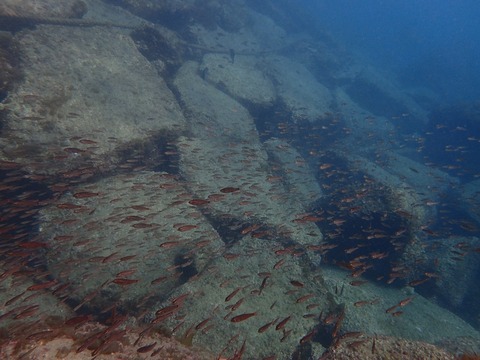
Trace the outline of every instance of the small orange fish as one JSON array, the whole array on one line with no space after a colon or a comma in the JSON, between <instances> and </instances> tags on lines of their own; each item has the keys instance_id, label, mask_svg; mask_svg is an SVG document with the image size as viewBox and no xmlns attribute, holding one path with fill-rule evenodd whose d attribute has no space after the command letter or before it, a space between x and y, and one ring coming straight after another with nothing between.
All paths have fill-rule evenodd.
<instances>
[{"instance_id":1,"label":"small orange fish","mask_svg":"<svg viewBox=\"0 0 480 360\"><path fill-rule=\"evenodd\" d=\"M316 329L313 329L312 331L308 333L303 337L300 339L299 343L301 344L305 344L305 343L310 341L315 334L316 333Z\"/></svg>"},{"instance_id":2,"label":"small orange fish","mask_svg":"<svg viewBox=\"0 0 480 360\"><path fill-rule=\"evenodd\" d=\"M235 323L244 321L256 315L257 313L255 312L253 313L246 313L235 316L233 318L232 317L230 321Z\"/></svg>"},{"instance_id":3,"label":"small orange fish","mask_svg":"<svg viewBox=\"0 0 480 360\"><path fill-rule=\"evenodd\" d=\"M209 317L202 321L198 324L195 327L196 330L199 330L203 328L212 318L213 317Z\"/></svg>"},{"instance_id":4,"label":"small orange fish","mask_svg":"<svg viewBox=\"0 0 480 360\"><path fill-rule=\"evenodd\" d=\"M236 192L240 190L240 188L234 187L226 187L219 190L221 191L219 192L224 193L231 193Z\"/></svg>"},{"instance_id":5,"label":"small orange fish","mask_svg":"<svg viewBox=\"0 0 480 360\"><path fill-rule=\"evenodd\" d=\"M286 260L284 259L282 259L278 261L273 267L274 270L275 268L275 270L280 268L284 264Z\"/></svg>"},{"instance_id":6,"label":"small orange fish","mask_svg":"<svg viewBox=\"0 0 480 360\"><path fill-rule=\"evenodd\" d=\"M187 202L191 205L198 206L206 205L210 202L209 200L199 199L193 199Z\"/></svg>"},{"instance_id":7,"label":"small orange fish","mask_svg":"<svg viewBox=\"0 0 480 360\"><path fill-rule=\"evenodd\" d=\"M119 285L130 285L138 282L140 280L136 279L118 278L117 278L112 281L112 282Z\"/></svg>"},{"instance_id":8,"label":"small orange fish","mask_svg":"<svg viewBox=\"0 0 480 360\"><path fill-rule=\"evenodd\" d=\"M359 307L363 306L368 305L371 303L368 301L358 301L353 304L355 307Z\"/></svg>"},{"instance_id":9,"label":"small orange fish","mask_svg":"<svg viewBox=\"0 0 480 360\"><path fill-rule=\"evenodd\" d=\"M97 196L101 194L100 193L96 193L88 191L81 191L74 194L73 195L74 198L79 199L84 199Z\"/></svg>"},{"instance_id":10,"label":"small orange fish","mask_svg":"<svg viewBox=\"0 0 480 360\"><path fill-rule=\"evenodd\" d=\"M60 203L62 204L57 204L56 207L60 209L79 209L83 207L83 206L73 204L69 203Z\"/></svg>"},{"instance_id":11,"label":"small orange fish","mask_svg":"<svg viewBox=\"0 0 480 360\"><path fill-rule=\"evenodd\" d=\"M136 221L144 221L145 219L145 218L138 216L128 216L122 220L119 222L123 224Z\"/></svg>"},{"instance_id":12,"label":"small orange fish","mask_svg":"<svg viewBox=\"0 0 480 360\"><path fill-rule=\"evenodd\" d=\"M225 298L225 302L227 302L231 300L243 287L239 287L236 289Z\"/></svg>"},{"instance_id":13,"label":"small orange fish","mask_svg":"<svg viewBox=\"0 0 480 360\"><path fill-rule=\"evenodd\" d=\"M65 323L65 325L70 326L76 326L84 323L90 320L91 319L91 315L81 315L68 319Z\"/></svg>"},{"instance_id":14,"label":"small orange fish","mask_svg":"<svg viewBox=\"0 0 480 360\"><path fill-rule=\"evenodd\" d=\"M350 284L350 285L355 286L360 286L366 283L367 283L367 281L359 280L355 281L351 281Z\"/></svg>"},{"instance_id":15,"label":"small orange fish","mask_svg":"<svg viewBox=\"0 0 480 360\"><path fill-rule=\"evenodd\" d=\"M409 297L402 300L398 303L398 306L402 307L405 306L411 302L414 298L413 296L411 297Z\"/></svg>"},{"instance_id":16,"label":"small orange fish","mask_svg":"<svg viewBox=\"0 0 480 360\"><path fill-rule=\"evenodd\" d=\"M275 328L277 331L283 329L287 323L291 318L291 316L289 316L287 317L278 323Z\"/></svg>"},{"instance_id":17,"label":"small orange fish","mask_svg":"<svg viewBox=\"0 0 480 360\"><path fill-rule=\"evenodd\" d=\"M314 294L309 294L305 295L301 297L296 300L296 303L302 303L315 296Z\"/></svg>"},{"instance_id":18,"label":"small orange fish","mask_svg":"<svg viewBox=\"0 0 480 360\"><path fill-rule=\"evenodd\" d=\"M45 283L34 285L33 285L27 288L27 291L35 291L44 289L49 288L57 284L57 280L53 280Z\"/></svg>"},{"instance_id":19,"label":"small orange fish","mask_svg":"<svg viewBox=\"0 0 480 360\"><path fill-rule=\"evenodd\" d=\"M140 353L145 353L150 351L156 346L157 342L155 342L141 347L137 349L137 352Z\"/></svg>"},{"instance_id":20,"label":"small orange fish","mask_svg":"<svg viewBox=\"0 0 480 360\"><path fill-rule=\"evenodd\" d=\"M80 139L79 141L80 143L90 145L97 144L97 142L89 139Z\"/></svg>"},{"instance_id":21,"label":"small orange fish","mask_svg":"<svg viewBox=\"0 0 480 360\"><path fill-rule=\"evenodd\" d=\"M290 281L291 284L296 287L302 287L305 285L302 282L294 280Z\"/></svg>"},{"instance_id":22,"label":"small orange fish","mask_svg":"<svg viewBox=\"0 0 480 360\"><path fill-rule=\"evenodd\" d=\"M131 206L131 208L137 211L147 211L151 209L143 205L133 205L135 206Z\"/></svg>"},{"instance_id":23,"label":"small orange fish","mask_svg":"<svg viewBox=\"0 0 480 360\"><path fill-rule=\"evenodd\" d=\"M19 246L25 249L34 249L47 247L47 244L43 242L31 241L32 242L27 242L19 244Z\"/></svg>"},{"instance_id":24,"label":"small orange fish","mask_svg":"<svg viewBox=\"0 0 480 360\"><path fill-rule=\"evenodd\" d=\"M183 232L192 230L198 227L197 225L182 225L177 228L178 231Z\"/></svg>"},{"instance_id":25,"label":"small orange fish","mask_svg":"<svg viewBox=\"0 0 480 360\"><path fill-rule=\"evenodd\" d=\"M272 321L267 323L259 328L258 331L258 333L262 333L264 332L277 321L277 319L276 319Z\"/></svg>"},{"instance_id":26,"label":"small orange fish","mask_svg":"<svg viewBox=\"0 0 480 360\"><path fill-rule=\"evenodd\" d=\"M172 248L179 245L181 243L178 241L167 241L169 242L164 242L159 245L159 247L169 249L167 248Z\"/></svg>"}]
</instances>

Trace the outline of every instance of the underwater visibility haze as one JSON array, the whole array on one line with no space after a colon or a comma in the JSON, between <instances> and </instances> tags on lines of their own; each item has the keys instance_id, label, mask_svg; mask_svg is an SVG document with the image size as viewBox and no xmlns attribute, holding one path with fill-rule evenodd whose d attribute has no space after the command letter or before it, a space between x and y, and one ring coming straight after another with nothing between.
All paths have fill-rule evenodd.
<instances>
[{"instance_id":1,"label":"underwater visibility haze","mask_svg":"<svg viewBox=\"0 0 480 360\"><path fill-rule=\"evenodd\" d=\"M480 4L467 0L382 1L378 0L184 0L3 0L0 4L0 359L295 359L480 359L480 164L480 41Z\"/></svg>"}]
</instances>

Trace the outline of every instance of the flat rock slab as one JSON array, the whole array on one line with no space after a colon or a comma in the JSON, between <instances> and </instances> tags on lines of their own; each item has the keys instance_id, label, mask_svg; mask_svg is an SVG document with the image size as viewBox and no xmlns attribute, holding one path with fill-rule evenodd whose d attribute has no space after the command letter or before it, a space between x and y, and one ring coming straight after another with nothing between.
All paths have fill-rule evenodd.
<instances>
[{"instance_id":1,"label":"flat rock slab","mask_svg":"<svg viewBox=\"0 0 480 360\"><path fill-rule=\"evenodd\" d=\"M258 134L254 122L249 113L241 104L223 92L219 90L206 81L201 78L199 64L194 62L186 62L179 70L173 83L178 90L186 111L189 115L189 126L194 136L206 139L222 139L223 141L250 142L259 143Z\"/></svg>"},{"instance_id":2,"label":"flat rock slab","mask_svg":"<svg viewBox=\"0 0 480 360\"><path fill-rule=\"evenodd\" d=\"M344 316L337 329L338 341L342 346L359 341L358 347L367 342L372 346L372 336L393 336L431 343L467 336L479 339L480 334L459 318L408 289L390 289L367 282L360 286L351 285L347 272L330 268L312 270L304 267L296 254L278 242L246 236L234 245L222 257L218 257L198 276L175 290L167 301L155 305L146 320L157 328L170 333L180 339L187 339L200 347L206 347L215 354L227 357L240 350L245 339L244 359L256 359L274 355L279 359L291 359L294 352L303 346L310 347L315 358L319 357L325 349L320 342L327 340L340 316ZM397 304L396 312L385 310Z\"/></svg>"},{"instance_id":3,"label":"flat rock slab","mask_svg":"<svg viewBox=\"0 0 480 360\"><path fill-rule=\"evenodd\" d=\"M352 279L345 271L332 268L325 268L322 272L323 277L336 303L344 303L346 316L343 325L343 330L348 332L359 331L370 334L386 335L433 343L446 339L465 336L472 336L480 339L480 334L470 325L449 311L429 301L415 292L413 288L396 289L383 287L369 282L359 286L352 286L351 282L360 279ZM334 291L335 287L340 290L343 286L343 291Z\"/></svg>"},{"instance_id":4,"label":"flat rock slab","mask_svg":"<svg viewBox=\"0 0 480 360\"><path fill-rule=\"evenodd\" d=\"M282 179L285 186L292 195L302 204L305 209L309 208L323 196L323 192L312 170L307 162L296 149L285 141L273 138L266 141L264 144L266 150L273 162L277 162L276 171Z\"/></svg>"},{"instance_id":5,"label":"flat rock slab","mask_svg":"<svg viewBox=\"0 0 480 360\"><path fill-rule=\"evenodd\" d=\"M177 289L168 301L153 306L153 310L158 314L176 304L175 311L165 318L155 320L155 315L150 316L148 321L156 324L155 326L168 332L174 329L174 335L180 339L189 337L194 344L208 349L218 356L230 357L241 348L245 339L244 359L258 359L273 355L278 359L291 359L292 354L300 343L309 343L304 337L310 333L318 322L318 316L323 309L326 313L334 306L324 284L321 273L306 274L293 250L285 249L279 242L245 236L242 240L232 246L224 256L216 259L203 273ZM325 349L318 343L312 343L313 351L317 359Z\"/></svg>"},{"instance_id":6,"label":"flat rock slab","mask_svg":"<svg viewBox=\"0 0 480 360\"><path fill-rule=\"evenodd\" d=\"M200 69L205 74L204 76L207 81L213 83L216 87L225 91L234 98L240 100L247 101L254 104L263 106L272 105L276 98L275 88L270 80L257 66L258 61L256 57L252 56L237 55L232 57L226 54L208 54L204 56Z\"/></svg>"},{"instance_id":7,"label":"flat rock slab","mask_svg":"<svg viewBox=\"0 0 480 360\"><path fill-rule=\"evenodd\" d=\"M179 92L182 101L188 113L189 126L192 134L191 138L183 137L179 138L180 170L187 182L190 189L197 197L210 200L208 206L216 216L227 215L232 218L248 223L261 223L274 228L277 233L289 237L302 244L317 244L323 238L318 228L312 223L295 223L296 216L305 212L303 205L295 198L295 194L290 194L270 170L268 160L268 155L261 143L252 118L246 109L239 103L198 76L198 64L189 61L180 69L174 82ZM226 188L238 189L230 193L221 192Z\"/></svg>"},{"instance_id":8,"label":"flat rock slab","mask_svg":"<svg viewBox=\"0 0 480 360\"><path fill-rule=\"evenodd\" d=\"M277 94L291 112L293 120L307 120L313 122L326 118L332 110L332 104L333 98L330 90L315 79L315 77L305 66L286 57L280 56L268 56L266 59L268 70L267 74L273 78L276 85Z\"/></svg>"},{"instance_id":9,"label":"flat rock slab","mask_svg":"<svg viewBox=\"0 0 480 360\"><path fill-rule=\"evenodd\" d=\"M149 136L184 130L185 122L173 95L148 61L138 52L132 39L120 31L104 28L72 28L48 26L38 26L36 30L19 33L18 40L24 72L24 80L6 100L9 113L4 125L5 129L1 141L3 158L22 163L40 173L53 173L87 163L100 166L111 166L115 161L114 151L131 142L145 141Z\"/></svg>"},{"instance_id":10,"label":"flat rock slab","mask_svg":"<svg viewBox=\"0 0 480 360\"><path fill-rule=\"evenodd\" d=\"M203 269L211 260L222 252L224 244L215 231L196 208L187 202L193 198L175 178L167 174L146 172L133 175L124 175L103 179L96 183L67 193L54 204L43 210L41 234L48 245L46 255L49 270L54 278L69 285L69 297L79 308L83 305L103 308L116 303L133 305L136 311L141 309L140 304L152 297L159 298L166 297L176 286Z\"/></svg>"},{"instance_id":11,"label":"flat rock slab","mask_svg":"<svg viewBox=\"0 0 480 360\"><path fill-rule=\"evenodd\" d=\"M82 1L76 0L65 0L60 2L49 0L37 0L33 1L29 0L2 0L0 7L0 15L28 17L40 17L63 18L76 17L83 14L86 9L86 5Z\"/></svg>"}]
</instances>

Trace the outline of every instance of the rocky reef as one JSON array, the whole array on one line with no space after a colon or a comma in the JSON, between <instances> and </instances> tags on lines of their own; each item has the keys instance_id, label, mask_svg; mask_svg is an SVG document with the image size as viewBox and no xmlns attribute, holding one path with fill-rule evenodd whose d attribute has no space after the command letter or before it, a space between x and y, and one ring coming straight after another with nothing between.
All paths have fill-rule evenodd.
<instances>
[{"instance_id":1,"label":"rocky reef","mask_svg":"<svg viewBox=\"0 0 480 360\"><path fill-rule=\"evenodd\" d=\"M0 316L0 356L85 358L232 359L274 359L423 358L453 359L456 354L478 352L478 284L478 179L465 186L458 174L434 165L418 156L425 139L405 132L406 124L418 124L418 131L429 123L429 109L399 86L392 76L357 60L325 33L312 25L295 32L284 16L289 3L256 5L246 1L203 1L95 0L55 2L6 1L0 5L0 15L11 23L0 29L0 137L1 217L1 300L5 307ZM444 227L446 209L463 208L464 218Z\"/></svg>"}]
</instances>

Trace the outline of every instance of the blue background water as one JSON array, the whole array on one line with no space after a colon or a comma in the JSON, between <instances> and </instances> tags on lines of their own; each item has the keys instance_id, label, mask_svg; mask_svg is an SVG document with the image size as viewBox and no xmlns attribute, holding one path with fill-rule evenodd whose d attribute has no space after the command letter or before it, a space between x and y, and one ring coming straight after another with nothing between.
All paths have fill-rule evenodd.
<instances>
[{"instance_id":1,"label":"blue background water","mask_svg":"<svg viewBox=\"0 0 480 360\"><path fill-rule=\"evenodd\" d=\"M452 102L477 99L480 94L480 21L480 2L473 0L407 0L403 1L385 0L301 0L302 5L335 37L351 48L366 56L370 62L384 68L394 70L406 85L430 87L441 95L443 101Z\"/></svg>"}]
</instances>

